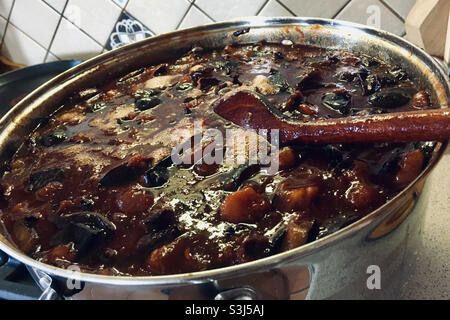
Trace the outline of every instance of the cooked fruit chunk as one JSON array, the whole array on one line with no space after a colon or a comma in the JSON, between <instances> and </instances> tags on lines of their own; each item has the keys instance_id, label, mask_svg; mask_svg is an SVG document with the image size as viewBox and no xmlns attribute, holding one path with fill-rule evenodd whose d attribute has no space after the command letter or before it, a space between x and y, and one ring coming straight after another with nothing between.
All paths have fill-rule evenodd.
<instances>
[{"instance_id":1,"label":"cooked fruit chunk","mask_svg":"<svg viewBox=\"0 0 450 320\"><path fill-rule=\"evenodd\" d=\"M399 169L394 178L394 183L398 189L404 188L416 178L420 173L423 167L424 157L423 153L419 150L415 150L405 155L403 159L399 163Z\"/></svg>"},{"instance_id":2,"label":"cooked fruit chunk","mask_svg":"<svg viewBox=\"0 0 450 320\"><path fill-rule=\"evenodd\" d=\"M270 203L266 197L257 193L251 186L246 186L246 187L227 196L220 207L221 218L226 221L236 223L245 222L249 223L257 221L270 209Z\"/></svg>"},{"instance_id":3,"label":"cooked fruit chunk","mask_svg":"<svg viewBox=\"0 0 450 320\"><path fill-rule=\"evenodd\" d=\"M285 212L302 210L308 208L315 197L318 193L319 187L315 185L299 186L292 184L288 181L286 181L281 184L276 200L276 206L280 211Z\"/></svg>"},{"instance_id":4,"label":"cooked fruit chunk","mask_svg":"<svg viewBox=\"0 0 450 320\"><path fill-rule=\"evenodd\" d=\"M285 237L282 244L281 249L284 251L296 248L306 243L307 243L310 231L314 224L314 220L310 219L306 219L298 222L296 221L292 221L288 224Z\"/></svg>"}]
</instances>

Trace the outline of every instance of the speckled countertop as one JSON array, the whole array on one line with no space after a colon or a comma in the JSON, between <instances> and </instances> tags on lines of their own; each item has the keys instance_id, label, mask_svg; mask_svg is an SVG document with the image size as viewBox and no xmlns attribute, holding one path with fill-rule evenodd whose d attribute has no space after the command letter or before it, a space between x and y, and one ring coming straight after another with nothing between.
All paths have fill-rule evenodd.
<instances>
[{"instance_id":1,"label":"speckled countertop","mask_svg":"<svg viewBox=\"0 0 450 320\"><path fill-rule=\"evenodd\" d=\"M447 148L444 156L433 171L428 180L429 196L422 235L422 240L415 253L416 261L411 271L410 276L403 289L402 299L450 299L450 187L450 148Z\"/></svg>"}]
</instances>

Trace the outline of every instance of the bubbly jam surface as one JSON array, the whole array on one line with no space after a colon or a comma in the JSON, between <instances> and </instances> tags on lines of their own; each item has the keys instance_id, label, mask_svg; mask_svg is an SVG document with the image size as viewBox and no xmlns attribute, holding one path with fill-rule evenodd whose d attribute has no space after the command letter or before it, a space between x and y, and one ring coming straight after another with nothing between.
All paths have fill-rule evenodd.
<instances>
[{"instance_id":1,"label":"bubbly jam surface","mask_svg":"<svg viewBox=\"0 0 450 320\"><path fill-rule=\"evenodd\" d=\"M372 58L343 51L326 50L307 46L262 43L254 45L230 46L214 51L196 48L175 60L141 69L92 88L86 88L66 99L61 107L26 138L1 179L0 220L9 237L20 250L39 261L64 268L77 264L84 272L112 275L162 275L198 271L243 263L295 248L330 234L361 218L382 205L415 179L426 165L435 144L430 142L396 144L282 145L276 154L280 169L270 173L260 165L249 163L208 163L201 161L185 164L174 164L171 154L173 148L185 142L192 142L192 157L196 150L205 151L212 141L193 139L195 125L204 133L212 127L225 135L232 132L239 143L246 144L246 130L226 121L214 112L212 105L217 99L234 90L252 90L263 96L293 121L313 121L321 119L432 108L428 92L416 87L400 67L385 64ZM225 144L220 148L208 148L225 154L236 146Z\"/></svg>"}]
</instances>

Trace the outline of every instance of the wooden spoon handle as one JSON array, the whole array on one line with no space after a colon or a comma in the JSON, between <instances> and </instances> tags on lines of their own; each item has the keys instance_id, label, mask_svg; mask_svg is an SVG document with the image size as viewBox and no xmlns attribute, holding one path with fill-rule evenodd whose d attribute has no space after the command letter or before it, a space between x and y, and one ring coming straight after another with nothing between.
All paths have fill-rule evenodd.
<instances>
[{"instance_id":1,"label":"wooden spoon handle","mask_svg":"<svg viewBox=\"0 0 450 320\"><path fill-rule=\"evenodd\" d=\"M214 111L224 118L246 129L259 130L267 130L270 138L271 130L278 129L281 144L295 142L312 144L347 143L394 142L450 140L450 109L438 109L391 113L358 117L351 117L321 120L306 122L294 122L286 120L278 110L263 98L250 91L238 91L230 96L218 100L214 105Z\"/></svg>"},{"instance_id":2,"label":"wooden spoon handle","mask_svg":"<svg viewBox=\"0 0 450 320\"><path fill-rule=\"evenodd\" d=\"M360 117L352 117L324 120L293 125L280 132L280 140L286 142L293 141L307 143L337 143L376 142L400 142L450 140L450 109L433 109L431 110L425 110L406 112L391 113Z\"/></svg>"}]
</instances>

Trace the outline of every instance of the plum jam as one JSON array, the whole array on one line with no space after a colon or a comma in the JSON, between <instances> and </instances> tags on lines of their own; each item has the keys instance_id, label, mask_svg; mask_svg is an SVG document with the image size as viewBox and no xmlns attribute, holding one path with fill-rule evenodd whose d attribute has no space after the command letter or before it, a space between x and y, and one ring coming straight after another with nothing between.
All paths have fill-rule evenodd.
<instances>
[{"instance_id":1,"label":"plum jam","mask_svg":"<svg viewBox=\"0 0 450 320\"><path fill-rule=\"evenodd\" d=\"M360 219L385 203L414 180L424 168L434 147L434 142L319 145L293 144L279 146L276 155L278 170L269 173L263 166L246 161L246 152L241 163L210 163L202 161L206 151L228 153L233 146L225 144L220 147L210 140L195 139L195 125L204 133L210 128L224 134L231 129L239 143L245 144L243 137L248 131L220 117L211 106L217 99L233 91L249 90L263 96L291 120L304 122L335 118L432 108L429 93L415 85L401 67L386 64L373 58L344 51L328 50L307 46L261 43L253 45L229 46L215 50L196 48L175 60L143 68L91 88L84 88L64 100L57 112L36 128L24 141L1 178L1 222L18 248L36 260L63 268L76 265L85 272L112 275L150 276L199 271L243 263L293 249L326 236ZM189 141L192 151L183 156L189 160L180 164L173 161L172 149ZM201 152L200 162L194 157L196 150Z\"/></svg>"}]
</instances>

